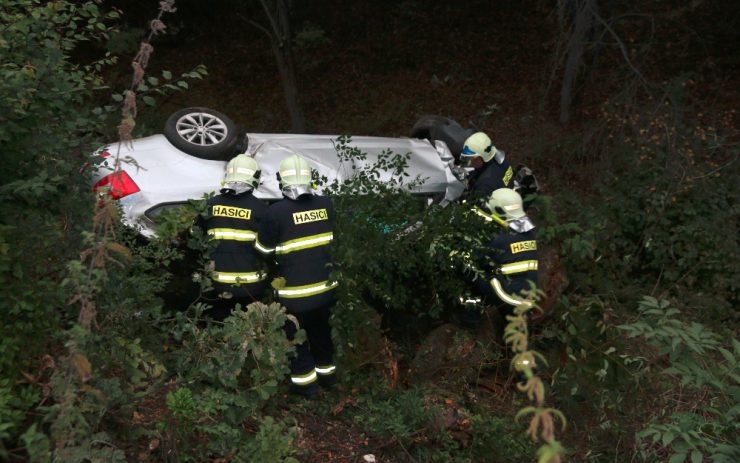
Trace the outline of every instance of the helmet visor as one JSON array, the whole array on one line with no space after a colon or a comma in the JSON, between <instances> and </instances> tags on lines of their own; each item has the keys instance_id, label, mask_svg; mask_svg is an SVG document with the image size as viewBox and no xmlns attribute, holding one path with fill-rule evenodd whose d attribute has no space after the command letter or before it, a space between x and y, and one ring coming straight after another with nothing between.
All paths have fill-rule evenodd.
<instances>
[{"instance_id":1,"label":"helmet visor","mask_svg":"<svg viewBox=\"0 0 740 463\"><path fill-rule=\"evenodd\" d=\"M462 149L461 156L469 157L478 156L480 155L474 151L466 145Z\"/></svg>"}]
</instances>

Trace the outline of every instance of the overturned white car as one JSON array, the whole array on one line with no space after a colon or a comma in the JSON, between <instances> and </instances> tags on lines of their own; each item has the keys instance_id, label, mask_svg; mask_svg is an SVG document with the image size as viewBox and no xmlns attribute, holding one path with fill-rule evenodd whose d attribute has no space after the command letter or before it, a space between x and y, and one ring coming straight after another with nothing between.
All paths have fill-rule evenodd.
<instances>
[{"instance_id":1,"label":"overturned white car","mask_svg":"<svg viewBox=\"0 0 740 463\"><path fill-rule=\"evenodd\" d=\"M325 178L328 184L349 180L366 166L374 165L378 159L389 152L406 156L405 171L407 178L419 180L403 184L409 192L427 197L428 201L447 202L456 200L464 191L464 170L457 167L455 161L464 141L474 130L463 128L453 120L437 116L425 116L419 119L410 132L410 138L395 138L364 136L343 137L338 135L239 133L234 123L224 114L205 108L186 108L173 114L166 123L164 133L134 140L130 145L115 144L104 147L96 154L102 159L93 175L94 189L111 195L122 207L124 223L138 229L143 236L154 236L154 227L157 215L167 208L174 207L219 190L226 162L237 153L245 152L255 157L261 168L261 183L254 196L270 202L282 197L275 174L282 159L295 153L305 157L319 176ZM392 181L397 174L393 169L377 171L379 181ZM346 154L348 147L362 155L348 160Z\"/></svg>"}]
</instances>

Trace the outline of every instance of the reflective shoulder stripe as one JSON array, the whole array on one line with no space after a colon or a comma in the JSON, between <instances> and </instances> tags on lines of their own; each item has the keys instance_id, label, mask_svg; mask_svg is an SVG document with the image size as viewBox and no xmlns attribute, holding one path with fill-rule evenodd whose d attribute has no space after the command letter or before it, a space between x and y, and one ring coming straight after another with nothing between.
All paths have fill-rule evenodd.
<instances>
[{"instance_id":1,"label":"reflective shoulder stripe","mask_svg":"<svg viewBox=\"0 0 740 463\"><path fill-rule=\"evenodd\" d=\"M275 249L273 248L269 248L261 244L259 240L259 239L258 235L255 240L255 248L259 251L264 254L269 254L275 251Z\"/></svg>"},{"instance_id":2,"label":"reflective shoulder stripe","mask_svg":"<svg viewBox=\"0 0 740 463\"><path fill-rule=\"evenodd\" d=\"M302 375L291 375L291 382L297 385L306 385L312 383L317 380L317 376L316 371L312 369L309 373Z\"/></svg>"},{"instance_id":3,"label":"reflective shoulder stripe","mask_svg":"<svg viewBox=\"0 0 740 463\"><path fill-rule=\"evenodd\" d=\"M277 245L275 249L276 254L285 254L291 252L314 247L329 244L333 239L333 233L331 232L308 236L284 242Z\"/></svg>"},{"instance_id":4,"label":"reflective shoulder stripe","mask_svg":"<svg viewBox=\"0 0 740 463\"><path fill-rule=\"evenodd\" d=\"M266 274L259 272L215 272L214 280L221 283L228 283L235 284L241 282L250 283L265 280L266 278Z\"/></svg>"},{"instance_id":5,"label":"reflective shoulder stripe","mask_svg":"<svg viewBox=\"0 0 740 463\"><path fill-rule=\"evenodd\" d=\"M527 303L531 305L531 302L515 296L510 295L504 291L499 280L493 277L490 282L497 296L504 302L510 305L517 306L524 303Z\"/></svg>"},{"instance_id":6,"label":"reflective shoulder stripe","mask_svg":"<svg viewBox=\"0 0 740 463\"><path fill-rule=\"evenodd\" d=\"M251 241L256 239L257 234L250 230L245 230L226 228L214 228L208 230L208 234L214 239L224 240Z\"/></svg>"},{"instance_id":7,"label":"reflective shoulder stripe","mask_svg":"<svg viewBox=\"0 0 740 463\"><path fill-rule=\"evenodd\" d=\"M330 290L338 286L338 281L329 281L327 280L319 283L301 286L285 287L278 290L278 296L284 298L297 298L313 296Z\"/></svg>"},{"instance_id":8,"label":"reflective shoulder stripe","mask_svg":"<svg viewBox=\"0 0 740 463\"><path fill-rule=\"evenodd\" d=\"M480 216L485 220L489 222L493 221L493 219L490 215L486 214L483 210L476 206L471 209L471 211Z\"/></svg>"},{"instance_id":9,"label":"reflective shoulder stripe","mask_svg":"<svg viewBox=\"0 0 740 463\"><path fill-rule=\"evenodd\" d=\"M509 226L506 222L497 216L492 214L488 214L479 207L475 205L472 209L473 212L483 218L488 222L496 222L503 226Z\"/></svg>"},{"instance_id":10,"label":"reflective shoulder stripe","mask_svg":"<svg viewBox=\"0 0 740 463\"><path fill-rule=\"evenodd\" d=\"M505 264L500 267L500 272L506 275L510 274L521 273L538 269L538 260L525 260L527 261L522 261Z\"/></svg>"}]
</instances>

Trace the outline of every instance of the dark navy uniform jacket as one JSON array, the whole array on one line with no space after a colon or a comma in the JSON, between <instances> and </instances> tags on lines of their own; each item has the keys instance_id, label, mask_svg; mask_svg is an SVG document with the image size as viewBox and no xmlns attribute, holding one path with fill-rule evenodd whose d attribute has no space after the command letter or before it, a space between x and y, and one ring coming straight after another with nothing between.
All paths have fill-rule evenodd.
<instances>
[{"instance_id":1,"label":"dark navy uniform jacket","mask_svg":"<svg viewBox=\"0 0 740 463\"><path fill-rule=\"evenodd\" d=\"M521 291L530 289L530 281L538 286L538 259L536 233L533 229L527 232L517 233L510 230L503 231L492 238L487 244L481 255L476 256L478 261L490 260L493 268L488 274L489 281L476 280L476 288L488 298L493 297L508 305L516 306L525 297ZM487 268L489 264L481 262L482 268Z\"/></svg>"},{"instance_id":2,"label":"dark navy uniform jacket","mask_svg":"<svg viewBox=\"0 0 740 463\"><path fill-rule=\"evenodd\" d=\"M206 219L200 217L197 225L218 243L211 257L214 262L214 282L217 290L231 292L235 297L255 299L260 299L264 292L267 276L262 267L262 259L254 248L259 225L267 209L267 205L262 201L254 197L250 191L239 195L229 194L217 195L207 201L207 209L210 217Z\"/></svg>"},{"instance_id":3,"label":"dark navy uniform jacket","mask_svg":"<svg viewBox=\"0 0 740 463\"><path fill-rule=\"evenodd\" d=\"M320 196L305 194L294 200L286 198L270 206L260 227L256 244L258 250L266 254L273 253L278 266L278 276L285 278L285 286L277 290L279 301L291 312L306 312L333 303L338 283L330 279L331 265L330 249L333 235L334 210L330 199Z\"/></svg>"},{"instance_id":4,"label":"dark navy uniform jacket","mask_svg":"<svg viewBox=\"0 0 740 463\"><path fill-rule=\"evenodd\" d=\"M493 191L500 188L510 188L513 182L514 173L509 161L505 158L501 164L492 159L473 171L470 176L469 181L469 190L472 196L478 198L488 198Z\"/></svg>"},{"instance_id":5,"label":"dark navy uniform jacket","mask_svg":"<svg viewBox=\"0 0 740 463\"><path fill-rule=\"evenodd\" d=\"M490 215L491 213L485 203L493 191L500 188L510 188L513 184L513 180L514 172L508 160L505 157L501 164L492 159L479 168L475 169L470 175L468 182L468 194L472 197L474 205L473 211L491 221Z\"/></svg>"}]
</instances>

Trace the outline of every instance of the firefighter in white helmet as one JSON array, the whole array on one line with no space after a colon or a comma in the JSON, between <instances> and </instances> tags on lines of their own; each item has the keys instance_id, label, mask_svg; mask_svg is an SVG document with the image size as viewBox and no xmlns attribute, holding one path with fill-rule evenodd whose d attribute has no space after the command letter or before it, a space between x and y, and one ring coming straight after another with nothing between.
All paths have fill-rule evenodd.
<instances>
[{"instance_id":1,"label":"firefighter in white helmet","mask_svg":"<svg viewBox=\"0 0 740 463\"><path fill-rule=\"evenodd\" d=\"M258 250L267 255L274 255L279 276L273 282L279 302L298 320L299 327L305 329L309 340L296 347L296 356L291 362L291 392L310 398L315 398L319 386L332 387L336 381L333 354L334 350L329 322L330 311L335 302L338 283L331 278L332 264L330 252L333 235L334 209L330 199L315 194L311 186L312 172L308 161L297 155L290 155L279 164L278 178L284 198L270 206L260 229L256 246ZM296 325L289 321L285 327L288 338L292 340L296 333Z\"/></svg>"},{"instance_id":2,"label":"firefighter in white helmet","mask_svg":"<svg viewBox=\"0 0 740 463\"><path fill-rule=\"evenodd\" d=\"M220 321L228 316L238 302L243 309L247 304L260 300L264 294L267 275L263 268L262 258L254 249L259 224L267 209L267 204L253 196L253 190L259 185L260 169L257 162L251 157L245 154L240 154L233 158L227 165L220 193L207 201L206 216L200 216L195 224L217 243L211 256L213 267L214 294L205 300L214 307L208 312L210 316Z\"/></svg>"}]
</instances>

